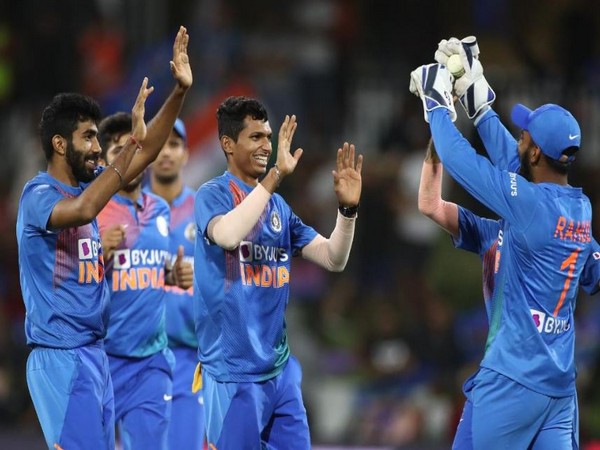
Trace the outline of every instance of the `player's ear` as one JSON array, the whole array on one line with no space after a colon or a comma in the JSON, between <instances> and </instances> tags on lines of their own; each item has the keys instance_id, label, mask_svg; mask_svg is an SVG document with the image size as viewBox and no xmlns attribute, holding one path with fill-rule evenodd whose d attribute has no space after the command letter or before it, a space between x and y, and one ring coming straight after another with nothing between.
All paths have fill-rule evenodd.
<instances>
[{"instance_id":1,"label":"player's ear","mask_svg":"<svg viewBox=\"0 0 600 450\"><path fill-rule=\"evenodd\" d=\"M67 143L65 138L57 134L52 137L52 144L55 152L63 156L66 152Z\"/></svg>"},{"instance_id":2,"label":"player's ear","mask_svg":"<svg viewBox=\"0 0 600 450\"><path fill-rule=\"evenodd\" d=\"M531 165L535 165L539 162L542 152L541 153L541 148L536 144L535 144L530 147L530 154L529 154Z\"/></svg>"},{"instance_id":3,"label":"player's ear","mask_svg":"<svg viewBox=\"0 0 600 450\"><path fill-rule=\"evenodd\" d=\"M228 136L227 135L223 135L220 139L222 148L227 155L231 155L233 152L234 141Z\"/></svg>"}]
</instances>

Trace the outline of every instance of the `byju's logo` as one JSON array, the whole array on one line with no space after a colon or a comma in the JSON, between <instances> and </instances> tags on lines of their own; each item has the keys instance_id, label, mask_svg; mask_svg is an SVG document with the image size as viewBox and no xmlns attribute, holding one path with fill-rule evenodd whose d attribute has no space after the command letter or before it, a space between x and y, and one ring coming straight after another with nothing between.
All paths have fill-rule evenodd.
<instances>
[{"instance_id":1,"label":"byju's logo","mask_svg":"<svg viewBox=\"0 0 600 450\"><path fill-rule=\"evenodd\" d=\"M544 321L545 323L546 314L543 312L537 310L531 309L530 310L531 314L534 322L539 332L541 333L543 329Z\"/></svg>"},{"instance_id":2,"label":"byju's logo","mask_svg":"<svg viewBox=\"0 0 600 450\"><path fill-rule=\"evenodd\" d=\"M567 331L571 328L569 319L564 319L556 318L543 312L534 309L530 309L531 314L536 327L540 333L551 334L561 334Z\"/></svg>"},{"instance_id":3,"label":"byju's logo","mask_svg":"<svg viewBox=\"0 0 600 450\"><path fill-rule=\"evenodd\" d=\"M242 241L239 246L239 257L241 262L250 262L253 260L252 253L252 242L248 241Z\"/></svg>"},{"instance_id":4,"label":"byju's logo","mask_svg":"<svg viewBox=\"0 0 600 450\"><path fill-rule=\"evenodd\" d=\"M129 269L131 266L131 258L129 249L124 249L120 250L114 250L114 269Z\"/></svg>"},{"instance_id":5,"label":"byju's logo","mask_svg":"<svg viewBox=\"0 0 600 450\"><path fill-rule=\"evenodd\" d=\"M78 240L78 255L80 260L90 260L98 256L98 243L90 238L84 238Z\"/></svg>"}]
</instances>

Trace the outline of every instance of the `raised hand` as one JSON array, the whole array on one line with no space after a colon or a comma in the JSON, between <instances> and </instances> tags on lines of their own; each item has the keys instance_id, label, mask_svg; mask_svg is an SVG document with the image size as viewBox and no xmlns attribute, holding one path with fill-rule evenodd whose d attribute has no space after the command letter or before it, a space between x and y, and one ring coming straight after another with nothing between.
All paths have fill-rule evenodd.
<instances>
[{"instance_id":1,"label":"raised hand","mask_svg":"<svg viewBox=\"0 0 600 450\"><path fill-rule=\"evenodd\" d=\"M411 72L409 90L421 99L424 107L424 118L427 123L429 121L428 112L440 108L444 108L448 109L452 121L456 121L456 114L452 92L452 84L453 78L445 66L438 63L421 66Z\"/></svg>"},{"instance_id":2,"label":"raised hand","mask_svg":"<svg viewBox=\"0 0 600 450\"><path fill-rule=\"evenodd\" d=\"M114 226L108 227L101 235L101 243L104 257L105 261L110 260L113 256L114 250L118 248L125 239L125 235L126 225L119 224Z\"/></svg>"},{"instance_id":3,"label":"raised hand","mask_svg":"<svg viewBox=\"0 0 600 450\"><path fill-rule=\"evenodd\" d=\"M293 154L290 151L293 137L297 127L296 116L294 115L290 116L286 115L285 119L280 128L278 139L278 144L276 164L281 176L287 175L293 172L304 150L297 148Z\"/></svg>"},{"instance_id":4,"label":"raised hand","mask_svg":"<svg viewBox=\"0 0 600 450\"><path fill-rule=\"evenodd\" d=\"M192 85L193 77L187 51L187 48L189 40L189 36L185 27L181 26L174 41L173 50L173 59L170 63L170 68L174 78L182 89L187 90Z\"/></svg>"},{"instance_id":5,"label":"raised hand","mask_svg":"<svg viewBox=\"0 0 600 450\"><path fill-rule=\"evenodd\" d=\"M173 280L173 284L183 289L189 289L193 284L193 266L188 262L184 262L184 250L183 246L179 246L176 260L172 268Z\"/></svg>"},{"instance_id":6,"label":"raised hand","mask_svg":"<svg viewBox=\"0 0 600 450\"><path fill-rule=\"evenodd\" d=\"M141 87L133 107L132 110L132 136L138 141L142 141L145 139L147 131L146 124L144 120L145 110L145 102L149 95L154 91L154 87L148 87L148 78L144 77Z\"/></svg>"},{"instance_id":7,"label":"raised hand","mask_svg":"<svg viewBox=\"0 0 600 450\"><path fill-rule=\"evenodd\" d=\"M355 146L346 142L343 147L338 149L336 161L337 169L332 171L334 182L334 189L340 205L353 207L359 204L362 186L362 179L361 175L363 159L362 155L355 156Z\"/></svg>"}]
</instances>

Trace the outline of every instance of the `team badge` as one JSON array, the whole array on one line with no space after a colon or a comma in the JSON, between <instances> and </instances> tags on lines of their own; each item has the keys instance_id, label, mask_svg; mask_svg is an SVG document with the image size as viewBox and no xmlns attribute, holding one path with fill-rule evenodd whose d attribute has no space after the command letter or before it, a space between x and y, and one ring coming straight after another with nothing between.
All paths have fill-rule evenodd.
<instances>
[{"instance_id":1,"label":"team badge","mask_svg":"<svg viewBox=\"0 0 600 450\"><path fill-rule=\"evenodd\" d=\"M281 218L276 210L273 210L270 217L270 225L274 232L280 232L282 228Z\"/></svg>"},{"instance_id":2,"label":"team badge","mask_svg":"<svg viewBox=\"0 0 600 450\"><path fill-rule=\"evenodd\" d=\"M169 230L167 221L164 216L158 216L156 220L156 222L157 228L160 234L166 237L168 236L168 234Z\"/></svg>"},{"instance_id":3,"label":"team badge","mask_svg":"<svg viewBox=\"0 0 600 450\"><path fill-rule=\"evenodd\" d=\"M184 231L184 235L187 240L191 242L194 242L196 237L196 228L195 223L191 222L189 222Z\"/></svg>"}]
</instances>

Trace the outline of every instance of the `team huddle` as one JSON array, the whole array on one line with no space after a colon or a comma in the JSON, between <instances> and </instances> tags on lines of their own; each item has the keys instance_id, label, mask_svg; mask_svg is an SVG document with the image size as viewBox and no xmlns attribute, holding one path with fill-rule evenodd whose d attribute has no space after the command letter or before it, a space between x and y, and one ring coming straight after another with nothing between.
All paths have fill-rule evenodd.
<instances>
[{"instance_id":1,"label":"team huddle","mask_svg":"<svg viewBox=\"0 0 600 450\"><path fill-rule=\"evenodd\" d=\"M209 449L310 449L308 418L301 392L302 371L289 346L285 314L290 295L291 259L300 256L333 273L344 270L351 252L362 187L363 156L347 141L337 151L332 185L339 204L335 226L327 238L301 220L276 190L300 161L304 150L291 147L298 123L295 115L285 116L278 133L276 159L270 167L273 136L266 107L256 99L242 96L225 98L216 112L219 139L228 170L194 190L183 183L182 169L187 160L187 130L178 117L193 78L187 51L189 36L182 26L175 39L170 67L176 85L155 116L145 124L145 101L154 90L144 78L131 113L119 112L103 118L95 100L76 93L58 94L43 111L39 132L48 167L25 185L18 208L17 233L21 287L26 310L25 330L31 351L27 364L27 384L49 450L114 449L118 439L123 449L201 449L205 441ZM591 204L581 190L568 185L567 174L582 139L577 120L562 107L550 103L533 110L516 104L511 119L523 131L516 142L491 107L496 96L484 77L476 38L441 40L432 63L412 71L409 90L421 99L432 136L422 168L418 208L450 234L456 247L480 254L483 262L483 294L490 327L484 357L477 372L464 383L465 405L452 447L458 449L578 449L578 417L575 384L573 311L579 285L591 294L599 289L598 245L591 235ZM441 198L442 167L474 197L499 215L499 220L486 219ZM454 125L456 98L473 121L490 157L479 156ZM454 77L445 65L457 55L463 65Z\"/></svg>"}]
</instances>

